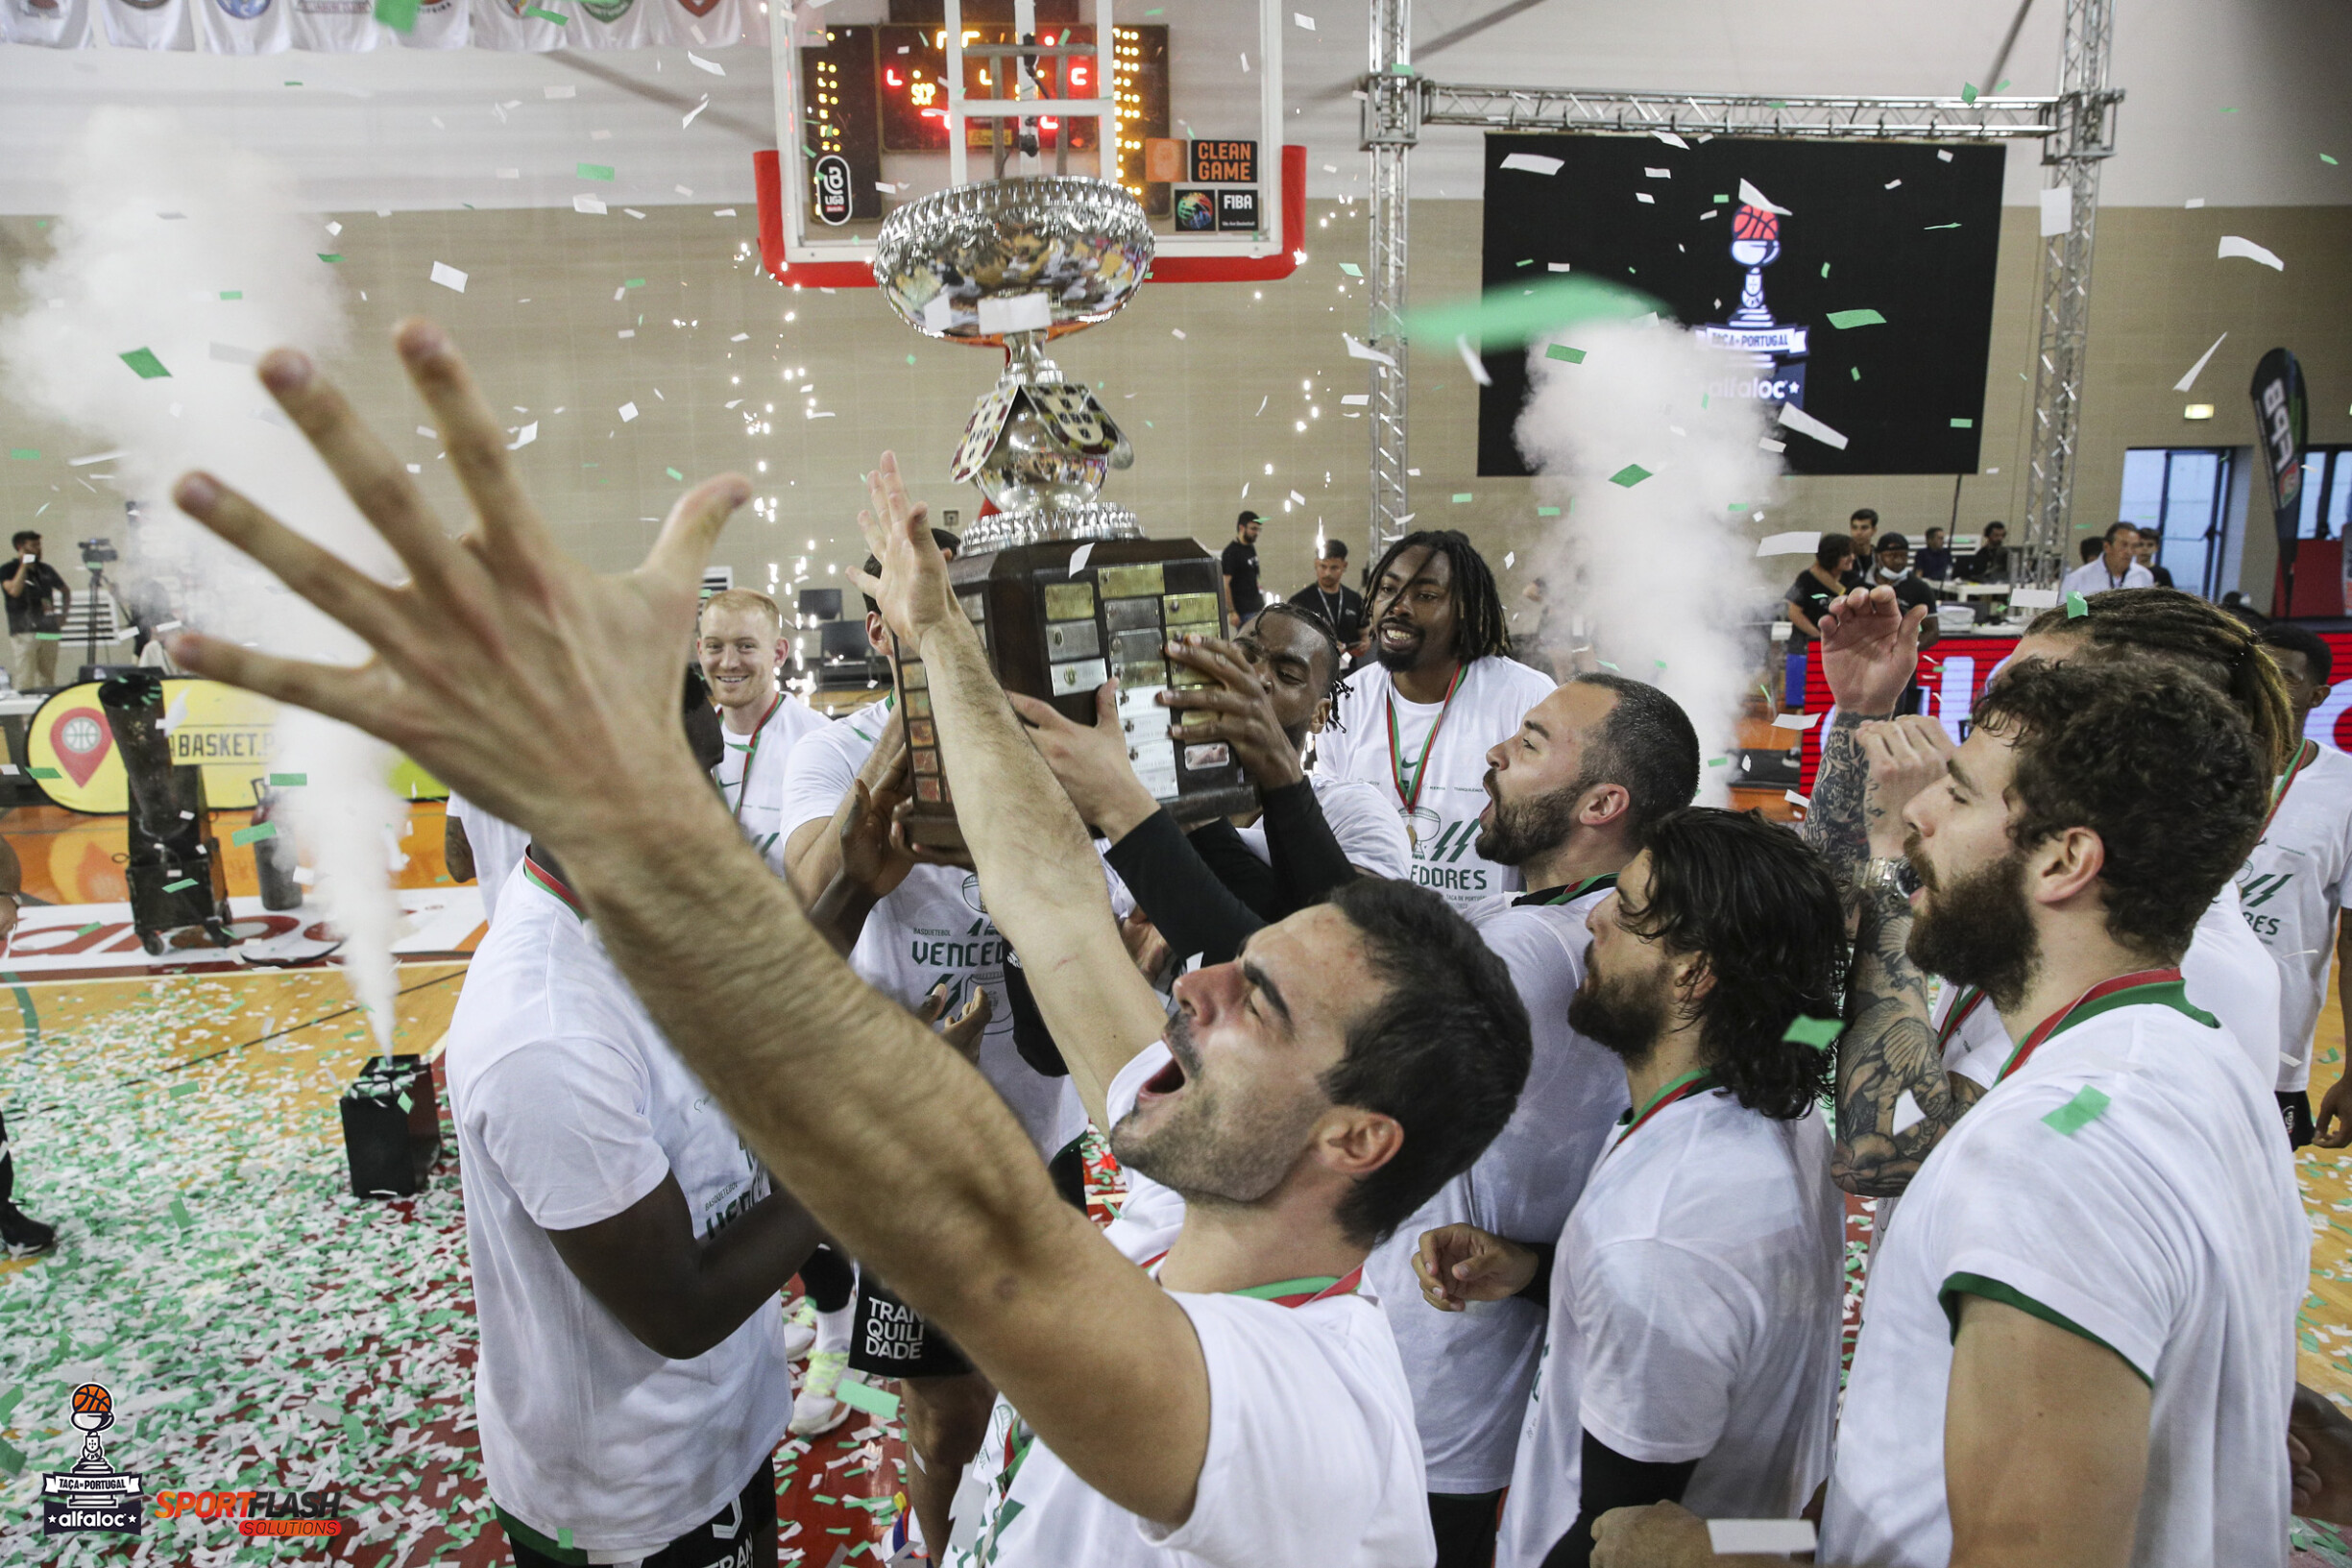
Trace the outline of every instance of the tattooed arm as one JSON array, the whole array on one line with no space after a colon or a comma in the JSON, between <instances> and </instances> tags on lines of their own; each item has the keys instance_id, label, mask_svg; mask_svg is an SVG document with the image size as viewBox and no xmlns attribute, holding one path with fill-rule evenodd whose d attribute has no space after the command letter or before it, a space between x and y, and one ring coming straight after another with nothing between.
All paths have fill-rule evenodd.
<instances>
[{"instance_id":1,"label":"tattooed arm","mask_svg":"<svg viewBox=\"0 0 2352 1568\"><path fill-rule=\"evenodd\" d=\"M1823 736L1820 760L1802 833L1804 840L1826 858L1844 885L1854 885L1868 856L1868 832L1864 811L1868 768L1860 751L1858 735L1863 722L1885 715L1863 713L1842 705Z\"/></svg>"},{"instance_id":2,"label":"tattooed arm","mask_svg":"<svg viewBox=\"0 0 2352 1568\"><path fill-rule=\"evenodd\" d=\"M1854 591L1831 602L1821 615L1824 673L1838 712L1826 736L1803 834L1850 884L1870 854L1864 808L1867 768L1856 740L1863 721L1889 717L1916 672L1919 628L1925 610L1904 611L1889 587Z\"/></svg>"},{"instance_id":3,"label":"tattooed arm","mask_svg":"<svg viewBox=\"0 0 2352 1568\"><path fill-rule=\"evenodd\" d=\"M1869 1197L1900 1194L1945 1131L1983 1092L1973 1080L1947 1073L1929 1018L1927 978L1905 953L1912 919L1908 897L1891 888L1872 887L1862 890L1855 963L1849 989L1850 1022L1839 1042L1832 1177L1842 1189ZM1938 723L1913 714L1898 721L1858 724L1854 732L1855 768L1867 779L1859 815L1866 825L1865 854L1890 857L1901 854L1905 832L1901 813L1910 797L1941 776L1953 746ZM1919 1114L1897 1132L1898 1107L1906 1094Z\"/></svg>"}]
</instances>

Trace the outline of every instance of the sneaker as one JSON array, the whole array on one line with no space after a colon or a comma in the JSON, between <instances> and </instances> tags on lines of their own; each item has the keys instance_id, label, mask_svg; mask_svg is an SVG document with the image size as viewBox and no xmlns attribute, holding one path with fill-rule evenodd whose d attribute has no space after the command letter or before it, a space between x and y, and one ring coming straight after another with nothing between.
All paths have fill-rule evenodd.
<instances>
[{"instance_id":1,"label":"sneaker","mask_svg":"<svg viewBox=\"0 0 2352 1568\"><path fill-rule=\"evenodd\" d=\"M786 1311L785 1344L788 1361L801 1361L813 1346L816 1337L816 1315L812 1303L804 1295L795 1300Z\"/></svg>"},{"instance_id":2,"label":"sneaker","mask_svg":"<svg viewBox=\"0 0 2352 1568\"><path fill-rule=\"evenodd\" d=\"M31 1218L12 1203L0 1200L0 1243L4 1243L7 1259L15 1260L45 1254L53 1250L56 1244L56 1233L54 1228Z\"/></svg>"},{"instance_id":3,"label":"sneaker","mask_svg":"<svg viewBox=\"0 0 2352 1568\"><path fill-rule=\"evenodd\" d=\"M797 1435L812 1436L829 1432L842 1423L850 1411L835 1397L838 1383L846 1368L848 1354L844 1351L814 1351L810 1358L794 1405L788 1431Z\"/></svg>"}]
</instances>

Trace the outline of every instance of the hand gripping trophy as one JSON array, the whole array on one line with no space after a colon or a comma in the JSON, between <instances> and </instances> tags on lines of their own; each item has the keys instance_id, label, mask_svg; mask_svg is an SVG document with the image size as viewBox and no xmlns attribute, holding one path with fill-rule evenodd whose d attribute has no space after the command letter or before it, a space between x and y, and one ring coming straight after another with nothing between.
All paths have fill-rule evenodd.
<instances>
[{"instance_id":1,"label":"hand gripping trophy","mask_svg":"<svg viewBox=\"0 0 2352 1568\"><path fill-rule=\"evenodd\" d=\"M1138 774L1158 798L1198 818L1248 809L1254 793L1224 743L1185 744L1169 733L1170 712L1154 700L1167 688L1206 682L1164 659L1163 640L1185 635L1222 636L1226 622L1219 563L1193 540L1149 540L1133 511L1098 498L1108 470L1132 466L1131 445L1085 384L1067 380L1044 350L1053 338L1110 319L1139 289L1153 256L1153 238L1141 206L1116 183L1074 175L1007 178L951 188L899 206L882 225L874 271L884 295L907 323L933 338L1004 348L1006 368L974 410L951 471L955 480L976 482L989 504L964 536L950 576L1005 688L1047 700L1078 723L1096 722L1096 690L1106 678L1118 679L1120 717ZM894 660L894 683L909 743L915 799L909 817L909 837L927 848L961 846L934 736L923 664L903 648Z\"/></svg>"}]
</instances>

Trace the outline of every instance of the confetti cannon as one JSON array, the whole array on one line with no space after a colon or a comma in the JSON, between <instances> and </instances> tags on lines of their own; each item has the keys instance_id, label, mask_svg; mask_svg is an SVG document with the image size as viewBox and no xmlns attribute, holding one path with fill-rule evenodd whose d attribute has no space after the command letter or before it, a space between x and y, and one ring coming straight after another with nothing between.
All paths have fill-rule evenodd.
<instances>
[{"instance_id":1,"label":"confetti cannon","mask_svg":"<svg viewBox=\"0 0 2352 1568\"><path fill-rule=\"evenodd\" d=\"M1138 775L1158 799L1191 821L1250 809L1256 795L1224 743L1188 744L1170 733L1171 712L1154 700L1166 688L1208 683L1164 658L1165 639L1227 634L1220 563L1192 539L1150 540L1133 512L1098 496L1109 470L1132 466L1132 446L1085 384L1069 380L1044 350L1051 340L1115 316L1140 287L1153 256L1153 238L1141 206L1119 185L1093 178L1043 175L958 186L901 205L883 223L874 269L883 295L911 327L941 340L1003 348L1006 367L970 418L951 476L979 485L989 505L964 534L950 580L1005 688L1046 700L1077 723L1096 722L1095 689L1108 677L1120 683L1119 715ZM963 844L938 753L924 665L903 648L893 657L893 684L909 748L915 798L907 830L914 843L951 850Z\"/></svg>"},{"instance_id":2,"label":"confetti cannon","mask_svg":"<svg viewBox=\"0 0 2352 1568\"><path fill-rule=\"evenodd\" d=\"M135 931L148 954L161 955L174 932L197 927L218 947L234 941L228 931L229 895L217 839L209 836L207 806L201 766L174 764L164 720L162 672L139 668L109 679L99 686L99 696L129 781L129 849L126 870Z\"/></svg>"}]
</instances>

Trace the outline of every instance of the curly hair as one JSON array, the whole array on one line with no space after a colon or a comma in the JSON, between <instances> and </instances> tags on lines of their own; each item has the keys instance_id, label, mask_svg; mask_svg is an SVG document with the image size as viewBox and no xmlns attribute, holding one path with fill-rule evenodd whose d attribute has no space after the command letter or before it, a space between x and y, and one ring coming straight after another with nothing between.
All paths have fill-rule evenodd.
<instances>
[{"instance_id":1,"label":"curly hair","mask_svg":"<svg viewBox=\"0 0 2352 1568\"><path fill-rule=\"evenodd\" d=\"M1484 657L1509 657L1512 645L1499 591L1489 567L1467 536L1458 530L1420 530L1406 534L1390 546L1366 573L1363 591L1368 602L1368 622L1376 624L1382 608L1378 593L1379 583L1396 559L1409 550L1424 548L1446 557L1451 567L1451 591L1455 614L1455 650L1464 664Z\"/></svg>"},{"instance_id":2,"label":"curly hair","mask_svg":"<svg viewBox=\"0 0 2352 1568\"><path fill-rule=\"evenodd\" d=\"M1650 885L1646 902L1637 909L1620 899L1618 919L1627 930L1680 953L1701 955L1713 984L1701 1001L1701 1041L1709 1065L1743 1106L1782 1121L1799 1118L1830 1093L1834 1053L1784 1036L1800 1017L1837 1019L1849 948L1839 886L1827 862L1793 833L1758 814L1688 806L1660 818L1649 830Z\"/></svg>"},{"instance_id":3,"label":"curly hair","mask_svg":"<svg viewBox=\"0 0 2352 1568\"><path fill-rule=\"evenodd\" d=\"M1330 673L1319 700L1328 704L1326 728L1335 731L1343 728L1338 719L1338 698L1343 689L1346 673L1345 654L1334 627L1319 611L1288 600L1276 600L1268 604L1250 619L1260 622L1268 615L1283 615L1298 620L1317 633L1325 644Z\"/></svg>"},{"instance_id":4,"label":"curly hair","mask_svg":"<svg viewBox=\"0 0 2352 1568\"><path fill-rule=\"evenodd\" d=\"M2026 636L2084 637L2103 662L2151 652L2206 679L2235 703L2250 726L2273 777L2287 767L2300 740L2281 675L2252 628L2198 597L2170 588L2141 588L2107 591L2087 596L2088 614L2070 616L2062 607L2045 611L2026 626Z\"/></svg>"},{"instance_id":5,"label":"curly hair","mask_svg":"<svg viewBox=\"0 0 2352 1568\"><path fill-rule=\"evenodd\" d=\"M2119 944L2169 963L2186 952L2196 922L2255 846L2267 808L2269 775L2255 734L2239 709L2208 682L2162 660L2138 666L2104 660L2052 664L2037 661L2010 669L1978 699L1975 722L2013 747L2009 837L2028 850L2073 827L2097 832L2104 851L2100 878L2107 931Z\"/></svg>"}]
</instances>

